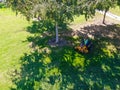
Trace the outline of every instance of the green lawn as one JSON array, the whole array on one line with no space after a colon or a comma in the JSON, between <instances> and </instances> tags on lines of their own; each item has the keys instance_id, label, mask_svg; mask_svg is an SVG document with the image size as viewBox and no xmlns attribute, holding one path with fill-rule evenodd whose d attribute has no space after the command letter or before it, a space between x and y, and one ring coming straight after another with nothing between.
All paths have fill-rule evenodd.
<instances>
[{"instance_id":1,"label":"green lawn","mask_svg":"<svg viewBox=\"0 0 120 90\"><path fill-rule=\"evenodd\" d=\"M114 7L116 8L111 8L110 11L111 12L114 14L118 15L119 17L120 15L120 7L118 6Z\"/></svg>"},{"instance_id":2,"label":"green lawn","mask_svg":"<svg viewBox=\"0 0 120 90\"><path fill-rule=\"evenodd\" d=\"M39 23L33 23L30 27L30 23L27 22L23 16L19 15L16 18L15 13L13 13L10 9L4 10L6 9L0 9L0 80L0 90L119 90L120 88L120 78L119 80L120 74L120 59L119 42L120 29L120 25L113 25L103 26L99 25L87 26L82 29L88 30L86 32L90 30L97 29L90 33L96 37L92 40L93 44L93 47L90 53L86 54L83 54L78 52L74 50L74 46L75 46L81 42L79 42L81 37L80 35L77 39L71 36L69 36L59 35L62 37L66 40L74 44L75 45L69 44L65 46L60 46L54 45L52 46L48 45L48 41L53 37L50 32L49 34L42 33L41 30L45 29L44 24ZM31 41L32 42L36 45L35 49L31 49L31 53L28 45ZM61 32L61 34L71 34L71 30L66 30ZM41 32L41 34L38 34L38 32ZM117 38L112 38L113 36ZM26 30L30 32L26 32L26 31Z\"/></svg>"},{"instance_id":3,"label":"green lawn","mask_svg":"<svg viewBox=\"0 0 120 90\"><path fill-rule=\"evenodd\" d=\"M83 15L79 16L74 16L74 20L71 24L85 23L86 21L85 16Z\"/></svg>"},{"instance_id":4,"label":"green lawn","mask_svg":"<svg viewBox=\"0 0 120 90\"><path fill-rule=\"evenodd\" d=\"M8 71L14 69L14 68L18 68L20 66L19 61L20 56L24 53L29 51L28 44L28 43L24 41L26 41L26 37L30 34L25 30L26 28L29 24L25 19L24 17L20 15L16 16L15 12L14 14L10 9L0 9L0 80L1 78L0 83L0 89L3 90L9 90L9 86L11 86L11 81L8 79L7 74Z\"/></svg>"}]
</instances>

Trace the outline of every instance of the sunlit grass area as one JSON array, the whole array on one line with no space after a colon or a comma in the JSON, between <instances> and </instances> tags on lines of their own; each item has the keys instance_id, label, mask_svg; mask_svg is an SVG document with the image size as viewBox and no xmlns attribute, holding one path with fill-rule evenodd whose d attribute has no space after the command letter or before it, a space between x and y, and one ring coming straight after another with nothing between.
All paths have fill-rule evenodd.
<instances>
[{"instance_id":1,"label":"sunlit grass area","mask_svg":"<svg viewBox=\"0 0 120 90\"><path fill-rule=\"evenodd\" d=\"M114 7L116 8L111 8L110 11L111 12L114 14L118 15L119 17L120 15L120 7L118 6Z\"/></svg>"},{"instance_id":2,"label":"sunlit grass area","mask_svg":"<svg viewBox=\"0 0 120 90\"><path fill-rule=\"evenodd\" d=\"M85 16L83 15L79 15L81 16L74 16L74 20L71 24L85 23L86 21Z\"/></svg>"},{"instance_id":3,"label":"sunlit grass area","mask_svg":"<svg viewBox=\"0 0 120 90\"><path fill-rule=\"evenodd\" d=\"M84 24L84 23L93 21L94 16L87 19L86 19L84 15L79 15L81 16L74 16L74 19L70 24L74 25L79 24ZM97 15L98 17L100 16L98 15Z\"/></svg>"},{"instance_id":4,"label":"sunlit grass area","mask_svg":"<svg viewBox=\"0 0 120 90\"><path fill-rule=\"evenodd\" d=\"M11 11L13 10L9 9L3 9L5 8L1 9L0 10L0 80L1 78L0 83L0 89L3 90L9 90L9 86L11 85L11 82L7 76L7 71L12 69L14 68L18 68L20 66L19 61L19 59L23 54L24 53L29 51L28 44L29 43L25 42L28 35L29 35L27 31L26 33L26 28L29 24L22 15L15 16L17 15Z\"/></svg>"}]
</instances>

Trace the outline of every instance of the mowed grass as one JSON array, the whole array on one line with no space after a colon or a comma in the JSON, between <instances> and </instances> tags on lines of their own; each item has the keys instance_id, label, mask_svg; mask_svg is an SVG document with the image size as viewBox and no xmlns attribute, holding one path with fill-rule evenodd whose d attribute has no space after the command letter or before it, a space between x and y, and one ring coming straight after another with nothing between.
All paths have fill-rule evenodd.
<instances>
[{"instance_id":1,"label":"mowed grass","mask_svg":"<svg viewBox=\"0 0 120 90\"><path fill-rule=\"evenodd\" d=\"M10 85L12 84L8 77L7 78L7 73L8 71L13 69L14 68L19 68L20 64L19 63L19 59L23 53L27 52L29 51L28 44L26 41L27 36L29 36L29 34L30 33L26 32L26 27L31 23L28 23L22 15L17 15L16 17L16 14L10 9L0 9L0 90L8 90Z\"/></svg>"},{"instance_id":2,"label":"mowed grass","mask_svg":"<svg viewBox=\"0 0 120 90\"><path fill-rule=\"evenodd\" d=\"M114 7L116 8L110 8L110 10L108 11L112 12L112 13L117 15L120 16L120 7L118 6Z\"/></svg>"},{"instance_id":3,"label":"mowed grass","mask_svg":"<svg viewBox=\"0 0 120 90\"><path fill-rule=\"evenodd\" d=\"M86 21L85 16L83 15L79 16L74 16L74 21L70 24L79 24L77 23L81 24L79 23L85 23Z\"/></svg>"}]
</instances>

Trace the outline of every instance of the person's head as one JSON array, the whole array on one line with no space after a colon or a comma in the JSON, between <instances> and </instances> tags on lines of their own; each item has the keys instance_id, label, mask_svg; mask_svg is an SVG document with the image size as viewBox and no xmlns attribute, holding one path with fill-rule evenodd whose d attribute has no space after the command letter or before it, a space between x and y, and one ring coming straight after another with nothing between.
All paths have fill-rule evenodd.
<instances>
[{"instance_id":1,"label":"person's head","mask_svg":"<svg viewBox=\"0 0 120 90\"><path fill-rule=\"evenodd\" d=\"M86 35L84 35L84 39L88 39L88 36Z\"/></svg>"}]
</instances>

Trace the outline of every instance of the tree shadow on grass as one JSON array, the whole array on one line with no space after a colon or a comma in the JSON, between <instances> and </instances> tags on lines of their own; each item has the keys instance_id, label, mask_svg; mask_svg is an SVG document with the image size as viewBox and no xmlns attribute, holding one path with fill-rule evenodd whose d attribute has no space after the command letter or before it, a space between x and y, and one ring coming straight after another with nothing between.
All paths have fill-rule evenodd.
<instances>
[{"instance_id":1,"label":"tree shadow on grass","mask_svg":"<svg viewBox=\"0 0 120 90\"><path fill-rule=\"evenodd\" d=\"M79 34L84 33L89 36L93 36L94 38L93 42L94 46L93 50L92 51L89 55L85 55L85 62L87 67L86 68L86 74L88 74L87 77L90 77L87 79L92 79L90 80L96 83L92 83L92 89L99 90L97 89L115 90L120 89L120 83L119 85L120 79L119 80L120 74L120 65L119 67L120 61L120 29L120 25L116 25L115 24L111 25L105 25L107 26L101 25L95 25L87 26L83 28L81 28ZM90 78L91 76L93 78Z\"/></svg>"},{"instance_id":2,"label":"tree shadow on grass","mask_svg":"<svg viewBox=\"0 0 120 90\"><path fill-rule=\"evenodd\" d=\"M41 20L39 21L33 21L32 25L28 27L27 26L27 31L33 34L42 34L46 31L52 33L54 31L54 27L55 28L53 23L49 20Z\"/></svg>"},{"instance_id":3,"label":"tree shadow on grass","mask_svg":"<svg viewBox=\"0 0 120 90\"><path fill-rule=\"evenodd\" d=\"M50 37L48 36L43 37L37 36L32 37L28 38L28 41L32 41L35 42L35 47L39 47L30 53L26 53L20 60L21 60L21 66L20 70L16 70L10 74L11 76L12 81L14 85L15 86L11 87L11 90L90 90L115 90L120 89L120 83L119 85L120 79L119 80L120 74L120 65L119 67L120 62L120 58L118 55L119 53L117 49L117 51L113 51L111 52L106 49L106 42L112 43L113 44L117 46L115 47L120 47L113 41L109 42L108 35L106 38L107 32L106 34L105 37L99 36L101 37L96 36L94 41L93 39L93 43L97 43L94 46L93 51L88 54L82 54L75 51L74 51L73 47L69 46L64 46L60 47L58 46L54 47L50 47L47 43ZM97 28L101 28L103 26L96 26ZM86 28L85 26L84 30L88 30L87 26ZM94 37L96 32L97 35L97 31L93 33ZM104 28L104 25L102 29L106 28L106 25ZM114 27L112 30L115 29ZM118 34L119 32L115 33ZM99 34L102 35L103 33Z\"/></svg>"}]
</instances>

